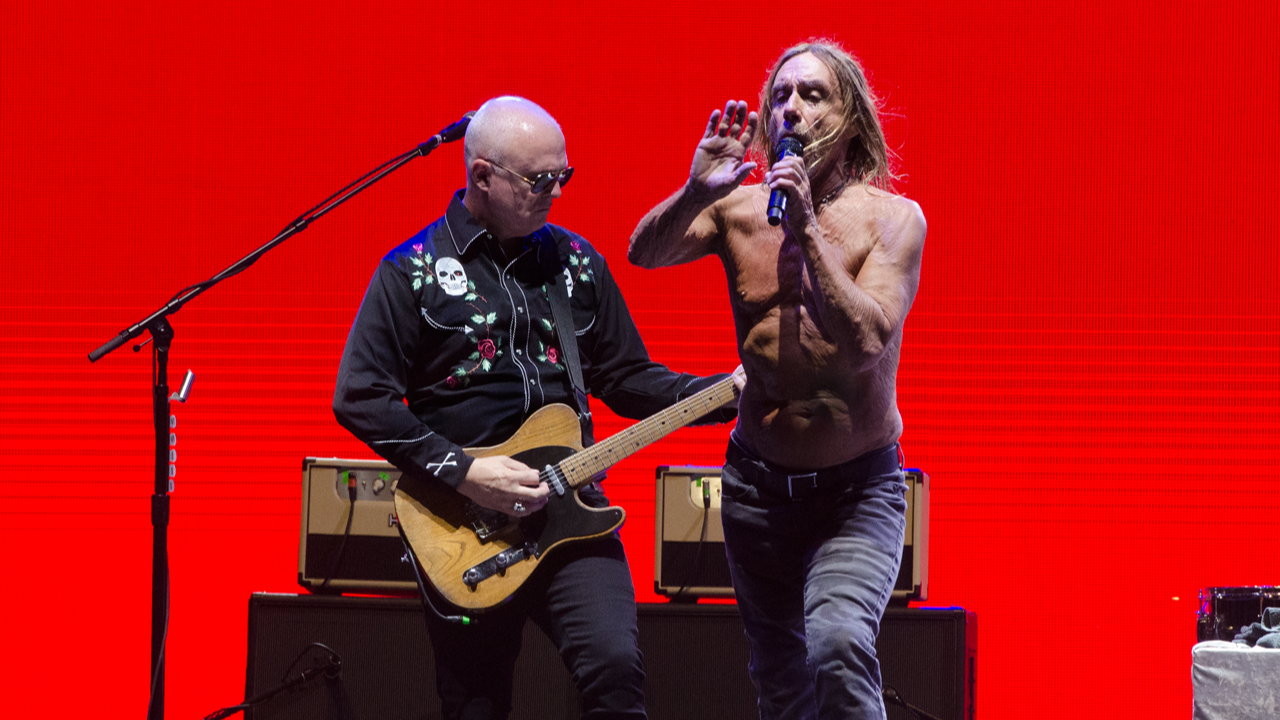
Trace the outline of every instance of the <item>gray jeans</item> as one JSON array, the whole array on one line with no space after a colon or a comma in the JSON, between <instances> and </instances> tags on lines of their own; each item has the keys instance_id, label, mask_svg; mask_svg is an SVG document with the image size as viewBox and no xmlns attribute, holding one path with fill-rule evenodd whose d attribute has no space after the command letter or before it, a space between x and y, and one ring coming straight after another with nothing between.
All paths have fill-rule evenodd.
<instances>
[{"instance_id":1,"label":"gray jeans","mask_svg":"<svg viewBox=\"0 0 1280 720\"><path fill-rule=\"evenodd\" d=\"M731 440L722 477L722 517L727 554L738 605L751 647L750 675L758 690L761 720L801 720L847 718L886 718L874 642L902 560L905 527L906 487L895 444L817 474L768 466Z\"/></svg>"}]
</instances>

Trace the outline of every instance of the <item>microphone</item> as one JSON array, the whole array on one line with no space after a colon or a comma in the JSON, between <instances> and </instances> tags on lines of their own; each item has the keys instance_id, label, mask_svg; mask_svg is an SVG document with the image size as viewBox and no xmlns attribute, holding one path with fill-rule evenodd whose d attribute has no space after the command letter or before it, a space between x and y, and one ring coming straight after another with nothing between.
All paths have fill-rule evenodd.
<instances>
[{"instance_id":1,"label":"microphone","mask_svg":"<svg viewBox=\"0 0 1280 720\"><path fill-rule=\"evenodd\" d=\"M787 198L784 192L776 189L771 192L767 210L768 223L773 226L779 226L786 212ZM791 155L803 158L803 144L793 136L783 137L776 147L776 153L779 159Z\"/></svg>"},{"instance_id":2,"label":"microphone","mask_svg":"<svg viewBox=\"0 0 1280 720\"><path fill-rule=\"evenodd\" d=\"M433 150L441 144L453 142L463 138L470 121L476 111L468 111L462 118L443 129L437 134L418 146L420 154L424 155Z\"/></svg>"}]
</instances>

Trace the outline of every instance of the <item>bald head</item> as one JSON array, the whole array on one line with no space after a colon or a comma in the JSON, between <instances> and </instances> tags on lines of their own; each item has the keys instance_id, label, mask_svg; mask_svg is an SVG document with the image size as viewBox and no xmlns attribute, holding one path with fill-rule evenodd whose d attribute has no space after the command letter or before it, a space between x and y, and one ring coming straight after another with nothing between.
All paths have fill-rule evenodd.
<instances>
[{"instance_id":1,"label":"bald head","mask_svg":"<svg viewBox=\"0 0 1280 720\"><path fill-rule=\"evenodd\" d=\"M479 157L507 164L513 160L513 154L533 143L542 144L556 139L563 145L563 134L557 121L543 108L527 99L513 96L504 96L489 100L480 107L472 118L467 128L464 143L464 157L468 165Z\"/></svg>"},{"instance_id":2,"label":"bald head","mask_svg":"<svg viewBox=\"0 0 1280 720\"><path fill-rule=\"evenodd\" d=\"M501 240L526 237L545 224L553 202L562 193L558 182L538 193L533 192L530 178L545 172L560 173L568 167L564 136L556 120L540 106L524 98L505 96L493 99L483 104L472 118L466 130L464 152L467 169L467 187L462 201L477 221Z\"/></svg>"}]
</instances>

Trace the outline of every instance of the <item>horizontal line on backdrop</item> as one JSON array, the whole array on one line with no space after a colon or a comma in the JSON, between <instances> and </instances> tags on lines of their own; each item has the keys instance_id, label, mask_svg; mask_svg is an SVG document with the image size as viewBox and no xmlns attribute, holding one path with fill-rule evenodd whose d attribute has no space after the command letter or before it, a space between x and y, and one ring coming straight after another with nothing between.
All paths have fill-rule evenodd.
<instances>
[{"instance_id":1,"label":"horizontal line on backdrop","mask_svg":"<svg viewBox=\"0 0 1280 720\"><path fill-rule=\"evenodd\" d=\"M898 382L906 380L944 380L998 382L1089 381L1089 380L1108 381L1129 378L1150 382L1169 381L1221 382L1225 381L1244 382L1254 382L1263 381L1273 383L1280 387L1280 378L1269 374L1259 376L1240 374L1175 373L1171 372L1157 374L1137 371L1135 365L1146 365L1156 369L1168 366L1160 363L1123 363L1126 373L1069 372L1045 373L1018 372L998 373L973 371L915 370L914 365L946 365L927 361L916 361L899 367ZM1267 373L1280 367L1280 363L1212 363L1198 364L1187 369L1206 368L1245 368ZM1006 363L993 362L989 365L1007 364L1026 367L1027 362L1010 361ZM1088 365L1098 365L1095 361Z\"/></svg>"},{"instance_id":2,"label":"horizontal line on backdrop","mask_svg":"<svg viewBox=\"0 0 1280 720\"><path fill-rule=\"evenodd\" d=\"M1052 410L1060 416L1068 409L1123 410L1133 410L1133 406L1123 398L1119 398L1115 403L1088 403L1073 402L1065 405L1061 403L1003 403L995 401L983 403L979 402L959 403L953 401L942 404L919 400L906 400L914 391L899 394L899 404L905 406L909 404L916 409L945 410L946 414L953 415L961 411L997 408L1013 411ZM1247 408L1261 405L1254 394L1244 394L1236 395L1224 394L1225 397L1236 397L1248 400L1248 404L1212 406L1212 409L1240 411ZM1147 412L1174 412L1192 407L1198 410L1210 409L1202 405L1192 405L1188 403L1162 405L1148 405L1144 407ZM1036 394L1050 398L1059 397L1051 392L1032 393L1020 393L1025 396ZM975 390L968 390L968 394L982 394ZM1072 394L1061 397L1075 398L1079 396ZM916 393L936 396L940 393ZM962 394L957 391L949 395ZM1275 394L1268 392L1267 398ZM1096 395L1107 393L1090 393Z\"/></svg>"},{"instance_id":3,"label":"horizontal line on backdrop","mask_svg":"<svg viewBox=\"0 0 1280 720\"><path fill-rule=\"evenodd\" d=\"M1184 520L1162 519L1144 520L1139 523L1131 519L1110 519L1090 517L1086 518L1065 518L1058 520L1052 520L1052 524L1089 526L1106 525L1121 525L1132 528L1134 533L1143 533L1145 528L1152 526L1198 527L1213 526L1231 526L1239 524L1237 520L1208 518L1204 517ZM1010 518L1006 521L1016 524L1033 524L1039 528L1044 528L1047 522L1041 518ZM982 518L972 519L947 519L946 525L959 524L1005 522L1005 520L994 520ZM1269 521L1250 522L1247 530L1252 531L1262 527L1280 526L1280 518ZM1049 537L1038 531L1030 536L1039 541ZM1091 540L1097 536L1089 535Z\"/></svg>"},{"instance_id":4,"label":"horizontal line on backdrop","mask_svg":"<svg viewBox=\"0 0 1280 720\"><path fill-rule=\"evenodd\" d=\"M1073 350L1090 351L1123 349L1128 350L1157 351L1167 352L1172 351L1186 352L1203 351L1215 351L1226 348L1235 352L1270 351L1274 352L1275 348L1249 348L1226 342L1218 346L1150 345L1042 345L977 343L971 344L949 343L924 343L911 340L904 340L904 347L918 350L925 349L981 349L988 352L995 352L1005 350L1028 350L1032 351L1051 350ZM1100 358L1100 361L1114 362L1109 358ZM1179 358L1178 362L1185 362Z\"/></svg>"},{"instance_id":5,"label":"horizontal line on backdrop","mask_svg":"<svg viewBox=\"0 0 1280 720\"><path fill-rule=\"evenodd\" d=\"M1065 333L1098 335L1102 336L1157 335L1162 334L1183 336L1190 335L1261 335L1265 336L1280 335L1280 330L1254 330L1250 329L1226 330L1221 328L1200 330L1190 329L1125 328L1112 330L1100 330L1096 328L1079 328L1056 326L1041 328L993 328L987 329L964 326L948 327L928 326L908 328L906 333L979 332L995 334L1031 334L1044 333L1061 334Z\"/></svg>"},{"instance_id":6,"label":"horizontal line on backdrop","mask_svg":"<svg viewBox=\"0 0 1280 720\"><path fill-rule=\"evenodd\" d=\"M967 311L958 313L948 313L932 311L917 311L910 314L911 318L924 317L1005 317L1022 318L1045 317L1068 317L1113 319L1118 318L1150 318L1175 320L1180 319L1229 319L1252 320L1280 320L1280 315L1217 315L1195 314L1139 313L1029 313L1007 312L979 312Z\"/></svg>"},{"instance_id":7,"label":"horizontal line on backdrop","mask_svg":"<svg viewBox=\"0 0 1280 720\"><path fill-rule=\"evenodd\" d=\"M150 509L139 511L126 511L106 512L84 511L10 511L6 510L5 515L14 516L58 516L62 517L73 516L102 516L129 517L141 515L150 515ZM171 519L175 517L285 517L297 519L298 512L235 512L213 513L198 513L173 510L171 514Z\"/></svg>"},{"instance_id":8,"label":"horizontal line on backdrop","mask_svg":"<svg viewBox=\"0 0 1280 720\"><path fill-rule=\"evenodd\" d=\"M228 483L203 481L188 479L180 483L175 482L178 489L168 494L176 500L187 501L278 502L299 503L300 492L294 492L287 495L270 496L250 491L240 495L206 495L194 494L194 489L214 486L220 488ZM137 492L140 488L135 488L135 493L126 495L90 495L78 493L73 497L64 495L57 499L58 503L93 501L128 502L141 501L145 502L152 494ZM52 499L46 494L10 494L9 499L28 501L32 500L41 501ZM106 484L120 486L120 482L112 483L92 483L72 480L62 482L61 487L80 486L86 485L95 487ZM242 482L243 487L261 488L266 484L254 480L252 487ZM272 483L273 488L284 483ZM299 485L296 481L289 485Z\"/></svg>"}]
</instances>

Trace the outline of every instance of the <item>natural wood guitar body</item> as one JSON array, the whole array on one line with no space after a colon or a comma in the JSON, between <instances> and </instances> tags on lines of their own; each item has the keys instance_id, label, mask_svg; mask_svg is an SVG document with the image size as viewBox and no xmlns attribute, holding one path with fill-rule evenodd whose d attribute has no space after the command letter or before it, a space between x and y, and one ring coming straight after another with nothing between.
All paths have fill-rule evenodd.
<instances>
[{"instance_id":1,"label":"natural wood guitar body","mask_svg":"<svg viewBox=\"0 0 1280 720\"><path fill-rule=\"evenodd\" d=\"M626 515L622 507L589 508L578 499L577 490L620 460L733 399L736 392L729 378L587 449L582 449L580 424L574 410L558 403L537 410L508 441L496 446L464 450L470 457L509 456L539 470L553 490L545 509L519 520L503 514L481 509L464 496L443 484L402 477L396 489L395 506L400 524L432 586L450 603L471 611L487 610L506 601L518 590L550 552L567 543L606 535L621 526Z\"/></svg>"}]
</instances>

